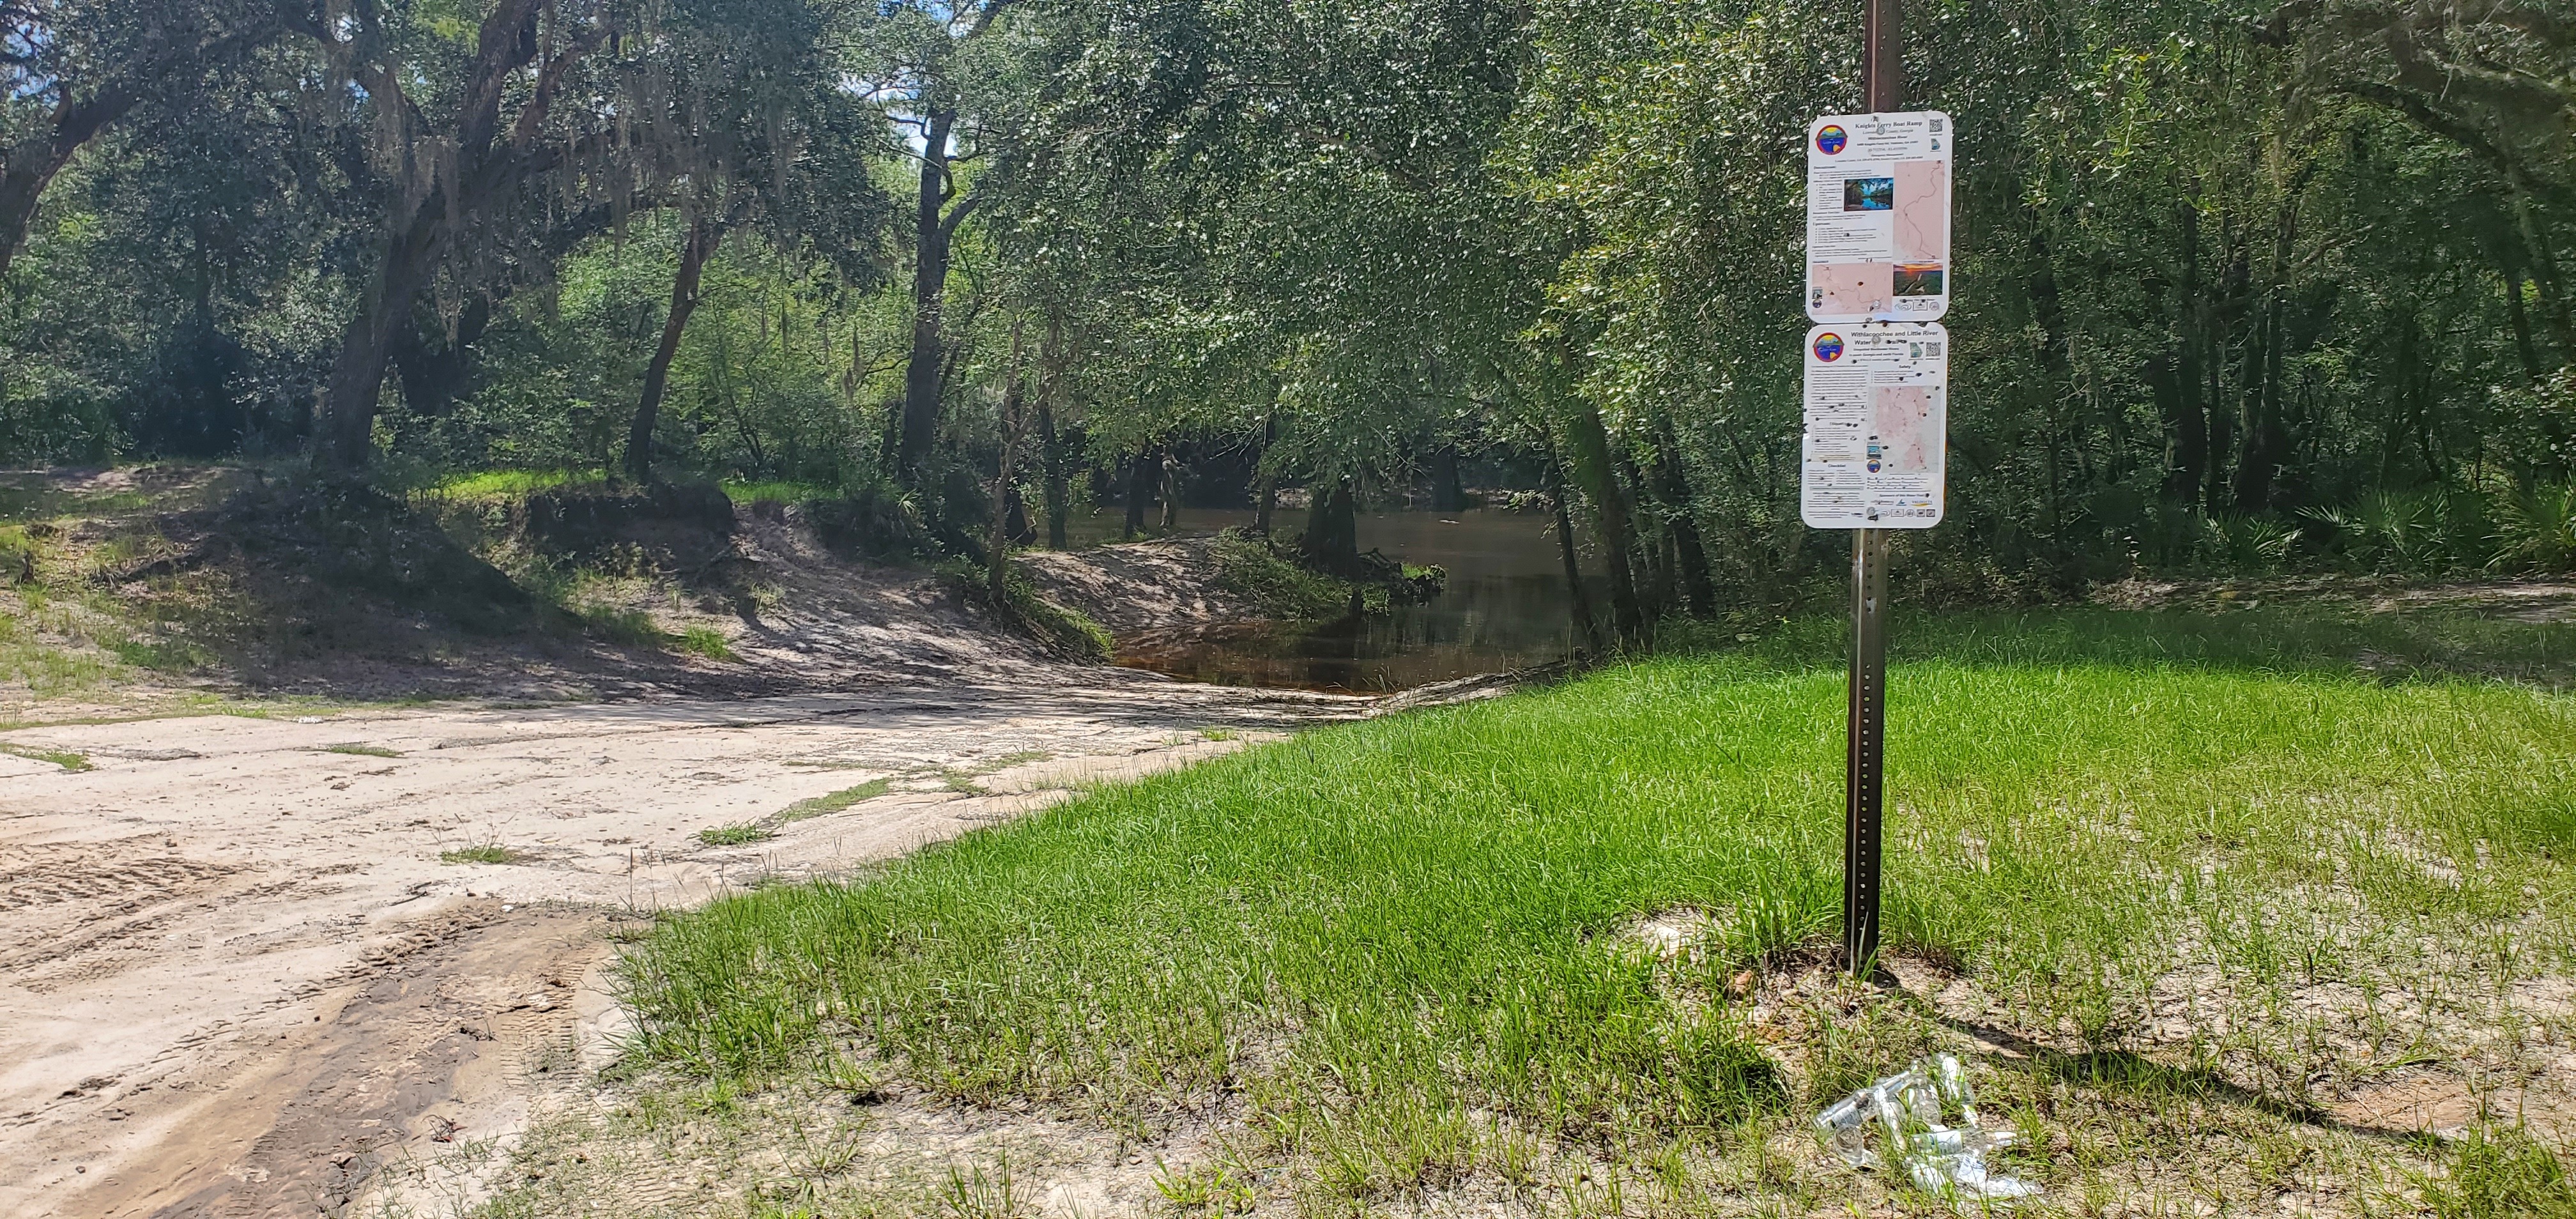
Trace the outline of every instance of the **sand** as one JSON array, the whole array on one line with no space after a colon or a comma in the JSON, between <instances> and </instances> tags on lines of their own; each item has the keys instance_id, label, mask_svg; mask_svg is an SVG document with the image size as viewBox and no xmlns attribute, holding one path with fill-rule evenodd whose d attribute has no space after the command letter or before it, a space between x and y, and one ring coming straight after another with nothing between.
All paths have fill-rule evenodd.
<instances>
[{"instance_id":1,"label":"sand","mask_svg":"<svg viewBox=\"0 0 2576 1219\"><path fill-rule=\"evenodd\" d=\"M528 1114L527 1080L562 1067L567 1080L614 1050L620 1015L611 992L612 928L776 876L841 875L1048 804L1083 782L1135 776L1207 758L1304 724L1361 714L1367 700L1187 685L1122 671L1034 666L1018 679L985 675L850 693L521 707L452 705L289 718L193 717L0 732L0 747L83 754L87 772L0 753L0 1215L38 1216L327 1214L346 1206L379 1164L507 1135ZM836 812L777 823L790 805L883 779L890 789ZM700 830L768 820L776 837L733 847L704 845ZM441 862L441 854L482 845L518 853L509 864Z\"/></svg>"}]
</instances>

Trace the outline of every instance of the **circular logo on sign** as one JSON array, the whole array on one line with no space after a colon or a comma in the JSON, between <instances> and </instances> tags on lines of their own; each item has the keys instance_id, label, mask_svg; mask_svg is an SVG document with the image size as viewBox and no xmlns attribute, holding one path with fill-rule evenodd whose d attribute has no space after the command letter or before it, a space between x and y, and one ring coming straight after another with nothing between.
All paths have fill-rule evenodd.
<instances>
[{"instance_id":1,"label":"circular logo on sign","mask_svg":"<svg viewBox=\"0 0 2576 1219\"><path fill-rule=\"evenodd\" d=\"M1844 353L1845 343L1838 334L1828 332L1817 337L1814 346L1814 352L1820 361L1830 363L1839 359Z\"/></svg>"},{"instance_id":2,"label":"circular logo on sign","mask_svg":"<svg viewBox=\"0 0 2576 1219\"><path fill-rule=\"evenodd\" d=\"M1828 124L1819 130L1816 136L1816 145L1819 151L1827 155L1837 155L1847 147L1848 134L1840 125Z\"/></svg>"}]
</instances>

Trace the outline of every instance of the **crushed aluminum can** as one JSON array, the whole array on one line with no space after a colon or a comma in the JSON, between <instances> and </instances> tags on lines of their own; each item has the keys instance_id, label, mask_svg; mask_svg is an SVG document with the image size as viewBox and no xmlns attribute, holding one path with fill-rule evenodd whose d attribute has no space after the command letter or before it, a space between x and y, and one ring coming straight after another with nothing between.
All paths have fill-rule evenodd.
<instances>
[{"instance_id":1,"label":"crushed aluminum can","mask_svg":"<svg viewBox=\"0 0 2576 1219\"><path fill-rule=\"evenodd\" d=\"M1958 1060L1947 1054L1913 1062L1906 1071L1886 1076L1820 1112L1814 1124L1834 1152L1854 1168L1884 1168L1887 1159L1871 1146L1872 1125L1881 1133L1879 1141L1920 1190L1951 1198L1964 1211L1969 1200L2006 1201L2037 1195L2039 1187L2010 1176L1990 1172L1983 1157L1990 1151L2010 1144L2012 1132L1982 1130L1971 1089ZM1958 1117L1957 1126L1944 1122L1951 1113Z\"/></svg>"}]
</instances>

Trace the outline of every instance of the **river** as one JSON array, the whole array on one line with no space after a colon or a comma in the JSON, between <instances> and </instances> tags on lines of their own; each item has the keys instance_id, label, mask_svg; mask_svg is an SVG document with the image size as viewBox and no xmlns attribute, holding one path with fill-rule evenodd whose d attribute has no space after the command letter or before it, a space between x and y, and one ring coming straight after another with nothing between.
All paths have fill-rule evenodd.
<instances>
[{"instance_id":1,"label":"river","mask_svg":"<svg viewBox=\"0 0 2576 1219\"><path fill-rule=\"evenodd\" d=\"M1358 520L1358 545L1414 565L1438 565L1449 574L1444 591L1429 602L1352 622L1235 625L1122 638L1117 662L1202 682L1378 693L1476 674L1543 664L1568 657L1578 645L1553 521L1548 515L1479 508L1449 513L1406 511L1361 514ZM1205 533L1253 522L1248 510L1191 509L1182 512L1179 532ZM1119 510L1107 508L1076 531L1076 541L1115 539ZM1280 510L1273 523L1277 536L1292 537L1304 527L1303 512ZM1604 604L1597 588L1590 593L1597 613Z\"/></svg>"}]
</instances>

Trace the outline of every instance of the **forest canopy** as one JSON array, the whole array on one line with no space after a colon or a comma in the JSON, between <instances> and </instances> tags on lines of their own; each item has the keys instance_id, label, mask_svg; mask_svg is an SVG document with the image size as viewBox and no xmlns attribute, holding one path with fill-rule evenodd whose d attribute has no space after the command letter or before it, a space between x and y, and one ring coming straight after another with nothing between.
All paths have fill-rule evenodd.
<instances>
[{"instance_id":1,"label":"forest canopy","mask_svg":"<svg viewBox=\"0 0 2576 1219\"><path fill-rule=\"evenodd\" d=\"M902 505L943 538L1053 539L1081 501L1264 501L1301 487L1324 519L1423 483L1454 505L1465 482L1545 493L1595 539L1629 626L1834 569L1845 542L1797 519L1804 130L1812 116L1860 110L1859 0L153 0L1 2L0 464L239 458L385 481L494 469L764 481ZM2142 572L2182 570L2564 571L2576 566L2576 333L2562 248L2576 205L2576 14L2544 0L1916 1L1905 6L1907 107L1947 110L1959 126L1948 522L1911 543L1915 578L1956 596L2047 596Z\"/></svg>"}]
</instances>

